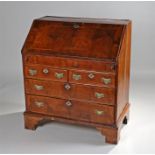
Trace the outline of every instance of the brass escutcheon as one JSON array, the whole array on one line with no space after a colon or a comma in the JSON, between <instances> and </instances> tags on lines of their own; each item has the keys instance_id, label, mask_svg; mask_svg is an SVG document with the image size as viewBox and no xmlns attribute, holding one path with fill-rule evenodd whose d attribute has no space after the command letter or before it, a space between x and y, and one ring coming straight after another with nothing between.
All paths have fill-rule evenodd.
<instances>
[{"instance_id":1,"label":"brass escutcheon","mask_svg":"<svg viewBox=\"0 0 155 155\"><path fill-rule=\"evenodd\" d=\"M73 24L73 28L77 29L81 26L79 24L75 23Z\"/></svg>"},{"instance_id":2,"label":"brass escutcheon","mask_svg":"<svg viewBox=\"0 0 155 155\"><path fill-rule=\"evenodd\" d=\"M67 105L65 106L71 107L69 106L73 106L72 105L71 101L67 101L65 104Z\"/></svg>"},{"instance_id":3,"label":"brass escutcheon","mask_svg":"<svg viewBox=\"0 0 155 155\"><path fill-rule=\"evenodd\" d=\"M91 79L92 79L96 76L92 73L91 73L87 76Z\"/></svg>"},{"instance_id":4,"label":"brass escutcheon","mask_svg":"<svg viewBox=\"0 0 155 155\"><path fill-rule=\"evenodd\" d=\"M44 70L43 68L43 73L48 74L49 72L49 71L46 67Z\"/></svg>"},{"instance_id":5,"label":"brass escutcheon","mask_svg":"<svg viewBox=\"0 0 155 155\"><path fill-rule=\"evenodd\" d=\"M68 90L72 88L71 87L69 84L65 84L64 87L67 91Z\"/></svg>"}]
</instances>

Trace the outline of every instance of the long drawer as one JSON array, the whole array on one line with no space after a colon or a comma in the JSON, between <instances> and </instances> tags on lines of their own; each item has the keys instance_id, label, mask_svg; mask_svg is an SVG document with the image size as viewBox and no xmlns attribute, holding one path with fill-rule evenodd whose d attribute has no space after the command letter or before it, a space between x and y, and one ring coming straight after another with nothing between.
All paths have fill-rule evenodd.
<instances>
[{"instance_id":1,"label":"long drawer","mask_svg":"<svg viewBox=\"0 0 155 155\"><path fill-rule=\"evenodd\" d=\"M36 96L32 95L28 95L26 96L27 100L27 111L35 112L38 113L42 114L55 116L62 117L70 119L80 120L98 123L113 124L114 122L114 107L112 106L101 105L95 104L91 104L86 102L82 102L73 100L67 100L52 98L48 97Z\"/></svg>"},{"instance_id":2,"label":"long drawer","mask_svg":"<svg viewBox=\"0 0 155 155\"><path fill-rule=\"evenodd\" d=\"M79 100L83 101L96 102L101 104L114 105L115 101L115 89L111 88L95 87L95 86L76 84L72 84L64 82L52 81L46 81L29 79L25 79L26 89L26 93L29 94L33 94L45 96L60 98L67 99L72 99Z\"/></svg>"},{"instance_id":3,"label":"long drawer","mask_svg":"<svg viewBox=\"0 0 155 155\"><path fill-rule=\"evenodd\" d=\"M67 58L55 56L49 56L30 54L30 55L28 54L24 56L23 59L25 65L32 65L37 64L50 66L56 68L71 69L88 70L97 71L102 72L115 73L116 69L115 67L115 63L111 62L104 62L103 60L85 59L71 58ZM35 53L35 51L32 52ZM39 53L38 51L37 53Z\"/></svg>"}]
</instances>

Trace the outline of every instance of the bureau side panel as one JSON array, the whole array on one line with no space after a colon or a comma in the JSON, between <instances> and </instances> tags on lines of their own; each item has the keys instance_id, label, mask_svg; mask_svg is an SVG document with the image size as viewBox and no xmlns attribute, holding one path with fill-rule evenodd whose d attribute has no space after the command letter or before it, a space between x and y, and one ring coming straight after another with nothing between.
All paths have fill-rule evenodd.
<instances>
[{"instance_id":1,"label":"bureau side panel","mask_svg":"<svg viewBox=\"0 0 155 155\"><path fill-rule=\"evenodd\" d=\"M120 50L120 54L118 58L117 76L117 103L116 116L116 120L118 120L121 115L122 112L126 105L127 104L129 103L129 88L130 70L130 60L131 42L131 21L126 27L124 32L124 36L122 41L122 45Z\"/></svg>"}]
</instances>

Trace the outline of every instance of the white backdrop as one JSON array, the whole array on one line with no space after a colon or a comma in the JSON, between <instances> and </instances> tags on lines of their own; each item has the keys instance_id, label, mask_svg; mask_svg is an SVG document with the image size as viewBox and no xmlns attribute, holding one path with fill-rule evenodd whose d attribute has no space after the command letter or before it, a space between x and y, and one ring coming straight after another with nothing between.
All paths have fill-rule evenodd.
<instances>
[{"instance_id":1,"label":"white backdrop","mask_svg":"<svg viewBox=\"0 0 155 155\"><path fill-rule=\"evenodd\" d=\"M155 127L154 119L155 121L155 101L154 97L155 89L155 32L155 2L0 2L0 126L0 153L110 153L155 153L155 133L154 135ZM47 15L56 16L85 17L104 18L131 19L133 24L132 39L131 75L130 99L131 107L130 123L121 133L121 140L118 146L105 145L99 133L94 130L89 129L73 127L62 125L55 125L42 127L34 133L24 130L22 117L21 113L12 114L4 116L2 114L24 111L24 96L22 76L22 68L21 49L30 27L32 23L33 19Z\"/></svg>"}]
</instances>

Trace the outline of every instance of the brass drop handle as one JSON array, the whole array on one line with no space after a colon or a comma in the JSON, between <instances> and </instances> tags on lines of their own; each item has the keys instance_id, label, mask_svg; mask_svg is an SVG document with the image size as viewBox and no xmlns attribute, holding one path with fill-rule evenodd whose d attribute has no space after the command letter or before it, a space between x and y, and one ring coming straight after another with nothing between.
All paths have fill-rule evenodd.
<instances>
[{"instance_id":1,"label":"brass drop handle","mask_svg":"<svg viewBox=\"0 0 155 155\"><path fill-rule=\"evenodd\" d=\"M40 108L40 107L44 107L44 102L42 102L36 101L35 104L36 106Z\"/></svg>"},{"instance_id":2,"label":"brass drop handle","mask_svg":"<svg viewBox=\"0 0 155 155\"><path fill-rule=\"evenodd\" d=\"M68 101L64 104L68 107L72 106L72 105L71 101Z\"/></svg>"},{"instance_id":3,"label":"brass drop handle","mask_svg":"<svg viewBox=\"0 0 155 155\"><path fill-rule=\"evenodd\" d=\"M64 73L55 73L55 77L58 79L62 79L64 77Z\"/></svg>"},{"instance_id":4,"label":"brass drop handle","mask_svg":"<svg viewBox=\"0 0 155 155\"><path fill-rule=\"evenodd\" d=\"M68 84L65 84L64 87L66 90L70 90L71 88L72 87Z\"/></svg>"},{"instance_id":5,"label":"brass drop handle","mask_svg":"<svg viewBox=\"0 0 155 155\"><path fill-rule=\"evenodd\" d=\"M43 73L46 74L50 73L49 72L49 71L46 67L44 70L43 68Z\"/></svg>"},{"instance_id":6,"label":"brass drop handle","mask_svg":"<svg viewBox=\"0 0 155 155\"><path fill-rule=\"evenodd\" d=\"M104 98L105 95L102 93L95 92L95 96L97 99Z\"/></svg>"},{"instance_id":7,"label":"brass drop handle","mask_svg":"<svg viewBox=\"0 0 155 155\"><path fill-rule=\"evenodd\" d=\"M96 76L92 73L91 73L87 75L89 76L88 77L91 79L92 79Z\"/></svg>"},{"instance_id":8,"label":"brass drop handle","mask_svg":"<svg viewBox=\"0 0 155 155\"><path fill-rule=\"evenodd\" d=\"M36 90L43 90L44 88L44 87L40 85L36 85L36 83L34 86Z\"/></svg>"},{"instance_id":9,"label":"brass drop handle","mask_svg":"<svg viewBox=\"0 0 155 155\"><path fill-rule=\"evenodd\" d=\"M32 77L33 76L37 74L37 70L33 69L29 69L29 73Z\"/></svg>"},{"instance_id":10,"label":"brass drop handle","mask_svg":"<svg viewBox=\"0 0 155 155\"><path fill-rule=\"evenodd\" d=\"M107 85L107 84L111 83L111 79L109 78L103 78L105 77L101 78L102 82Z\"/></svg>"},{"instance_id":11,"label":"brass drop handle","mask_svg":"<svg viewBox=\"0 0 155 155\"><path fill-rule=\"evenodd\" d=\"M104 111L99 110L95 109L96 116L97 115L103 115L104 113Z\"/></svg>"},{"instance_id":12,"label":"brass drop handle","mask_svg":"<svg viewBox=\"0 0 155 155\"><path fill-rule=\"evenodd\" d=\"M82 78L80 74L73 74L73 76L72 76L74 80L80 80Z\"/></svg>"}]
</instances>

